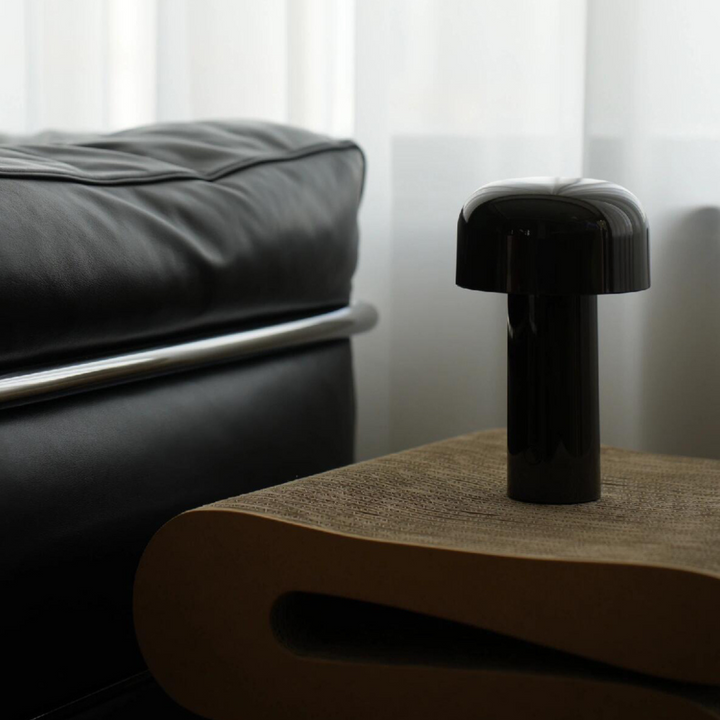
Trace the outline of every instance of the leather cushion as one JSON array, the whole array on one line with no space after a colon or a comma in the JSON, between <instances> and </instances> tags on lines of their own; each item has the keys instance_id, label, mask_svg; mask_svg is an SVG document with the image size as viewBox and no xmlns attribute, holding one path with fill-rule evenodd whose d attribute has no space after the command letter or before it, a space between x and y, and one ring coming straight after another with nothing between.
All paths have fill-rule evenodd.
<instances>
[{"instance_id":1,"label":"leather cushion","mask_svg":"<svg viewBox=\"0 0 720 720\"><path fill-rule=\"evenodd\" d=\"M155 125L97 137L45 134L34 139L4 137L0 155L0 365L6 369L94 355L248 326L347 304L356 260L357 234L356 219L364 175L363 155L354 143L329 139L303 130L265 123L234 121Z\"/></svg>"}]
</instances>

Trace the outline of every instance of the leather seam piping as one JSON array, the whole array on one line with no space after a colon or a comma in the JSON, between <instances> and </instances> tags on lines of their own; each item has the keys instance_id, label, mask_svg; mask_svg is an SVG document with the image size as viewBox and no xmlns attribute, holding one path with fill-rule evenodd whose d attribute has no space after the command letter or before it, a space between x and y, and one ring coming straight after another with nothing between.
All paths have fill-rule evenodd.
<instances>
[{"instance_id":1,"label":"leather seam piping","mask_svg":"<svg viewBox=\"0 0 720 720\"><path fill-rule=\"evenodd\" d=\"M277 164L299 160L328 152L355 151L362 152L356 144L350 141L345 141L334 145L322 144L309 146L281 154L259 156L221 166L204 175L180 167L176 170L146 175L119 175L103 178L86 175L47 171L0 170L0 179L22 179L63 182L102 186L125 186L151 184L176 181L199 181L212 183L241 171L268 164ZM141 157L130 153L126 153L135 157Z\"/></svg>"}]
</instances>

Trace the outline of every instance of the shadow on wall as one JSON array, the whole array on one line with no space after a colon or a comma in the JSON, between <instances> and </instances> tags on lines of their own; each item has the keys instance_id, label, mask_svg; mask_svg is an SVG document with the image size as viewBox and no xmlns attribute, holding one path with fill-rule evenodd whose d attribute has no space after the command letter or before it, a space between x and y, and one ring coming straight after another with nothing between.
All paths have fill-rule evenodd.
<instances>
[{"instance_id":1,"label":"shadow on wall","mask_svg":"<svg viewBox=\"0 0 720 720\"><path fill-rule=\"evenodd\" d=\"M644 338L645 357L642 393L643 446L650 450L666 453L720 458L720 208L707 206L686 214L668 232L661 257L653 258L653 296Z\"/></svg>"}]
</instances>

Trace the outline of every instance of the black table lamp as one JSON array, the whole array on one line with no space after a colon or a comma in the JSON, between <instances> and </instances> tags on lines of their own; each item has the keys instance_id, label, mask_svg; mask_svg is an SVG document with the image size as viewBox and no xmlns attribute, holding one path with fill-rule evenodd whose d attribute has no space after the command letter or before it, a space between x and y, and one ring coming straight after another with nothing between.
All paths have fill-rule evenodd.
<instances>
[{"instance_id":1,"label":"black table lamp","mask_svg":"<svg viewBox=\"0 0 720 720\"><path fill-rule=\"evenodd\" d=\"M538 503L581 503L600 498L597 295L645 290L650 286L648 227L646 217L636 197L621 186L605 181L581 178L525 178L490 183L477 190L464 205L458 222L456 283L463 288L508 293L508 495L515 500Z\"/></svg>"}]
</instances>

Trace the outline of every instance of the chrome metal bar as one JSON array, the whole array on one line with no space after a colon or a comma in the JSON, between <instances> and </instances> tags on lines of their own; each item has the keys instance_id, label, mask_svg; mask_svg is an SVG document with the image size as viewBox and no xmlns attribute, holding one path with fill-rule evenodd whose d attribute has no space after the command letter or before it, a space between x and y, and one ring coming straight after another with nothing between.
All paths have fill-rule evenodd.
<instances>
[{"instance_id":1,"label":"chrome metal bar","mask_svg":"<svg viewBox=\"0 0 720 720\"><path fill-rule=\"evenodd\" d=\"M378 316L373 306L363 302L356 302L342 309L280 324L167 346L0 378L0 408L4 408L131 381L192 369L207 365L231 362L290 348L345 337L371 329L376 324Z\"/></svg>"}]
</instances>

